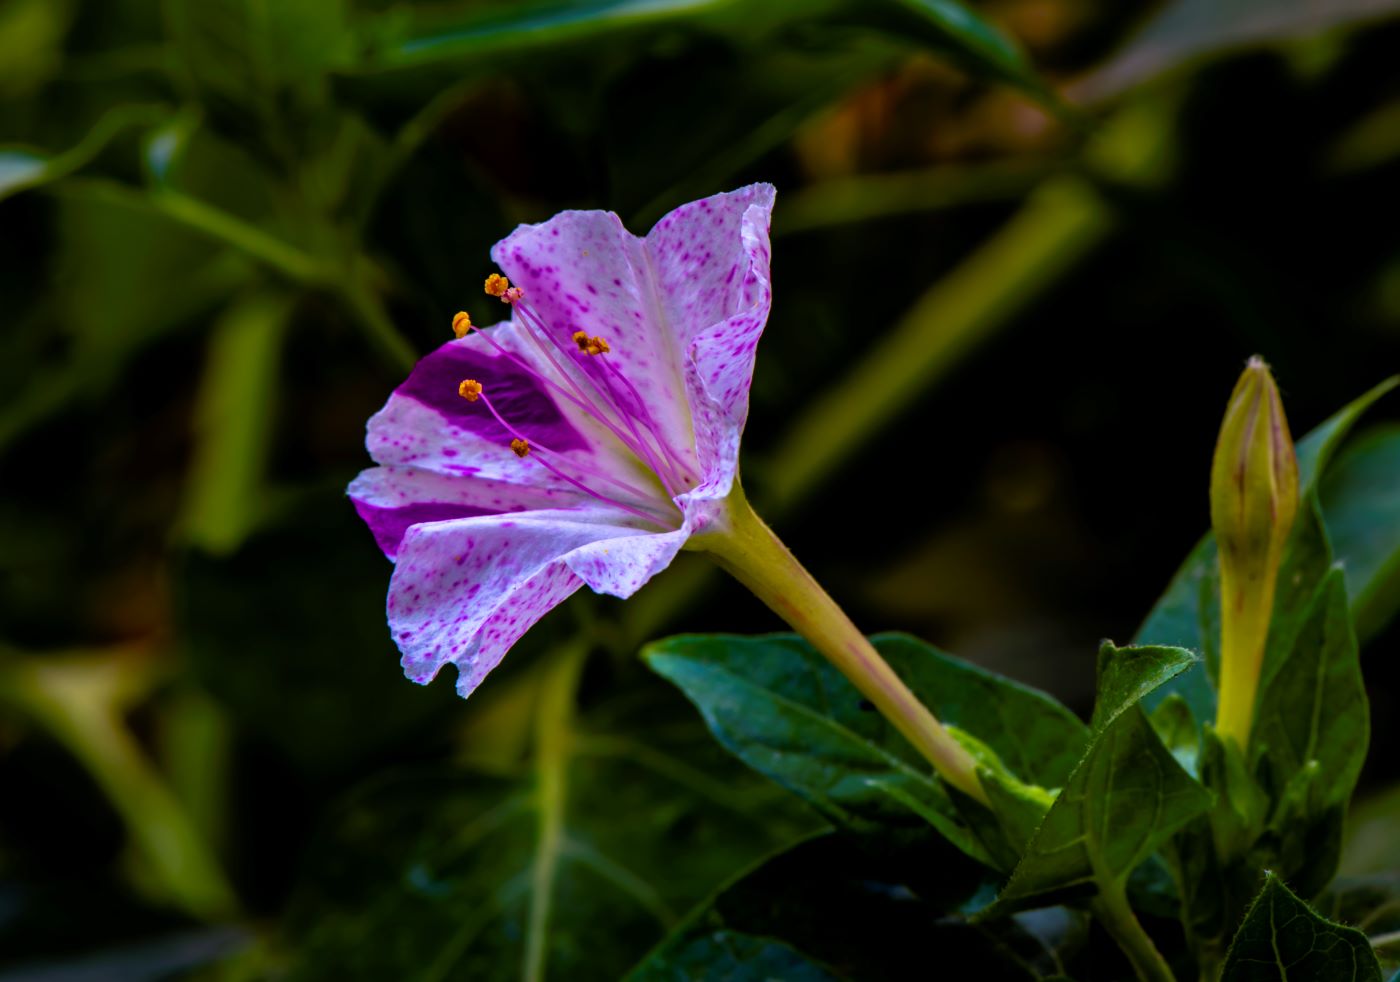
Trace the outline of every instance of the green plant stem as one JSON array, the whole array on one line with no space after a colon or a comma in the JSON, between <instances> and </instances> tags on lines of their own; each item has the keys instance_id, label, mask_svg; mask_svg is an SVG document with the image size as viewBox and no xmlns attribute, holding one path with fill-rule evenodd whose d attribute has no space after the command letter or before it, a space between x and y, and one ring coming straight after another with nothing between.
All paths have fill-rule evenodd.
<instances>
[{"instance_id":1,"label":"green plant stem","mask_svg":"<svg viewBox=\"0 0 1400 982\"><path fill-rule=\"evenodd\" d=\"M0 681L0 689L34 720L42 725L88 769L123 819L138 850L145 857L169 899L196 916L210 920L226 918L237 911L236 899L220 868L182 806L124 724L120 712L124 680L118 677L125 669L110 655L89 659L51 657L25 659L9 667Z\"/></svg>"},{"instance_id":2,"label":"green plant stem","mask_svg":"<svg viewBox=\"0 0 1400 982\"><path fill-rule=\"evenodd\" d=\"M537 834L539 842L531 872L531 895L521 977L528 982L537 982L545 976L546 945L556 877L563 848L563 818L566 806L568 757L572 751L573 724L579 676L588 648L581 645L569 648L556 659L542 685L539 705L536 711L535 748Z\"/></svg>"},{"instance_id":3,"label":"green plant stem","mask_svg":"<svg viewBox=\"0 0 1400 982\"><path fill-rule=\"evenodd\" d=\"M935 768L939 775L953 787L984 804L989 804L971 756L903 682L863 634L750 507L737 483L728 500L727 521L691 540L745 586L823 654L864 695Z\"/></svg>"},{"instance_id":4,"label":"green plant stem","mask_svg":"<svg viewBox=\"0 0 1400 982\"><path fill-rule=\"evenodd\" d=\"M1141 925L1128 902L1125 891L1121 884L1113 883L1105 885L1101 883L1099 895L1090 903L1092 912L1129 959L1140 982L1176 982L1173 972Z\"/></svg>"}]
</instances>

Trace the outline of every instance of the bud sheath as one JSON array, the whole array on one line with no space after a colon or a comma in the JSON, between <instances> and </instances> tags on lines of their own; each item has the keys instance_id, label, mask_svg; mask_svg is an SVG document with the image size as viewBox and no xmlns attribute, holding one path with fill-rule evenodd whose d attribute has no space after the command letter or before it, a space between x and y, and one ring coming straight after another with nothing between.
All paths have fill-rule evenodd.
<instances>
[{"instance_id":1,"label":"bud sheath","mask_svg":"<svg viewBox=\"0 0 1400 982\"><path fill-rule=\"evenodd\" d=\"M1294 447L1276 384L1266 364L1256 356L1249 361L1232 394L1220 432L1213 461L1210 496L1212 523L1219 551L1221 610L1221 655L1216 730L1245 750L1253 720L1255 698L1272 612L1278 571L1298 507L1298 474Z\"/></svg>"}]
</instances>

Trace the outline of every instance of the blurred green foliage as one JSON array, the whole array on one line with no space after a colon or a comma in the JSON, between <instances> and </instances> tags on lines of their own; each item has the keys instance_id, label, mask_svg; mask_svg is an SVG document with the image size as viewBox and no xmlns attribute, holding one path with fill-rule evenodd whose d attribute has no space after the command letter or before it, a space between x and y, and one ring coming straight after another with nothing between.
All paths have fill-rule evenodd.
<instances>
[{"instance_id":1,"label":"blurred green foliage","mask_svg":"<svg viewBox=\"0 0 1400 982\"><path fill-rule=\"evenodd\" d=\"M1205 522L1205 476L1219 401L1243 357L1256 349L1274 362L1299 433L1400 364L1399 250L1382 216L1400 176L1393 3L1263 1L1103 5L1086 0L813 0L579 0L569 3L391 3L384 0L0 0L0 814L0 970L75 963L149 979L203 964L210 974L322 977L615 977L706 895L768 851L819 825L712 749L700 723L633 656L660 629L768 630L771 619L699 568L680 566L625 608L581 597L534 632L470 704L402 680L381 613L389 569L343 499L343 485L364 464L363 425L415 357L445 339L453 310L489 322L478 285L495 239L563 207L611 207L637 231L678 202L760 178L777 182L775 312L760 359L744 466L753 497L863 625L904 627L1085 704L1063 662L1088 666L1102 634L1126 637ZM1394 513L1397 443L1392 422L1343 446L1320 491L1330 514ZM1394 648L1398 544L1328 515L1334 550L1371 588L1353 596L1373 649ZM1378 747L1394 740L1395 659L1368 664ZM1363 845L1397 818L1392 794L1364 814ZM1400 779L1395 760L1372 758L1370 787ZM452 852L476 828L481 847Z\"/></svg>"}]
</instances>

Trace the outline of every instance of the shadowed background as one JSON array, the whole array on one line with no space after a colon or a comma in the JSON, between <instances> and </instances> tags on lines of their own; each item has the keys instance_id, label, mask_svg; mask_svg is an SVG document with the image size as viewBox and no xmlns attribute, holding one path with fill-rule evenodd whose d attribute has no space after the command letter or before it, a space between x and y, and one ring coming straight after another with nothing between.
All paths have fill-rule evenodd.
<instances>
[{"instance_id":1,"label":"shadowed background","mask_svg":"<svg viewBox=\"0 0 1400 982\"><path fill-rule=\"evenodd\" d=\"M1400 366L1400 67L1400 26L1383 0L1094 3L1089 0L987 0L970 20L948 2L386 3L373 0L0 0L0 969L0 978L89 969L104 977L615 978L717 883L818 821L716 748L691 707L635 658L639 644L668 631L774 631L773 615L687 557L627 604L580 595L531 632L467 705L444 677L425 689L403 680L382 611L390 570L342 492L364 465L363 425L418 356L447 339L456 309L485 324L500 314L480 292L491 243L566 206L610 208L638 233L675 204L760 179L775 183L773 314L760 351L743 460L746 487L761 511L863 628L905 630L1085 707L1098 639L1127 640L1207 523L1206 483L1215 430L1242 360L1256 351L1272 362L1297 436ZM1351 869L1394 868L1400 764L1380 750L1396 741L1395 575L1362 610L1375 731ZM1371 494L1390 531L1354 533L1399 570L1400 460L1395 396L1369 414L1343 494Z\"/></svg>"}]
</instances>

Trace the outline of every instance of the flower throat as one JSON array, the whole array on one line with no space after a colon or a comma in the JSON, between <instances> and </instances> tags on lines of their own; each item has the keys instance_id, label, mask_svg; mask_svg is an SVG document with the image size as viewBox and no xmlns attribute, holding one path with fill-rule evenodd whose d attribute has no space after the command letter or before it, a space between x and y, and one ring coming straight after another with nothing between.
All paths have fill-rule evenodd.
<instances>
[{"instance_id":1,"label":"flower throat","mask_svg":"<svg viewBox=\"0 0 1400 982\"><path fill-rule=\"evenodd\" d=\"M606 338L579 330L560 332L551 329L539 312L525 300L523 288L510 285L508 278L494 272L485 280L484 292L515 308L516 321L558 378L553 378L496 341L488 332L474 326L465 310L457 313L452 320L453 332L459 339L474 331L503 356L540 384L602 425L656 476L668 500L662 503L654 491L642 490L601 470L567 457L525 434L505 418L490 399L481 380L462 379L457 393L469 402L481 402L511 438L509 447L519 458L531 458L560 479L592 497L655 524L671 526L680 512L672 500L693 485L689 467L672 447L638 391L610 359L611 346ZM607 494L594 485L600 482L611 487ZM596 369L588 372L582 365L590 360ZM562 341L561 333L568 333L569 343Z\"/></svg>"}]
</instances>

